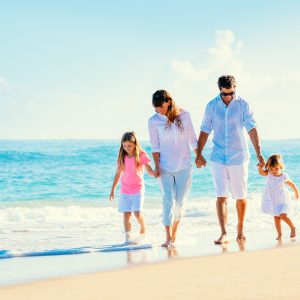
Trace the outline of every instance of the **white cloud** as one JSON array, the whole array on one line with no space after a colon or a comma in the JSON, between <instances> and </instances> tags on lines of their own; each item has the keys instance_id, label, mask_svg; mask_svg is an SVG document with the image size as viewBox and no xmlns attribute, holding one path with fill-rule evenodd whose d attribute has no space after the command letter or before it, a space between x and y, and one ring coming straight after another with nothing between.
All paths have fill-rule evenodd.
<instances>
[{"instance_id":1,"label":"white cloud","mask_svg":"<svg viewBox=\"0 0 300 300\"><path fill-rule=\"evenodd\" d=\"M240 51L243 45L242 41L235 41L235 37L233 32L229 30L220 31L222 30L216 32L215 39L215 46L207 49L207 53L208 55L207 59L205 58L208 62L208 67L204 68L198 68L189 61L181 61L177 59L173 59L171 64L173 70L182 75L184 78L195 81L205 81L211 76L217 77L221 74L229 74L229 73L237 75L242 73L242 63L240 59L239 60Z\"/></svg>"},{"instance_id":2,"label":"white cloud","mask_svg":"<svg viewBox=\"0 0 300 300\"><path fill-rule=\"evenodd\" d=\"M190 60L181 61L177 59L173 59L171 63L172 70L185 79L196 82L202 82L213 77L214 80L223 74L232 74L237 78L239 82L244 82L243 86L246 87L245 82L247 82L247 86L250 90L255 84L256 91L272 85L300 84L300 71L293 71L283 74L279 72L276 74L251 74L246 72L243 66L242 60L240 57L243 44L242 40L236 40L233 32L229 30L220 30L215 32L215 45L207 49L208 58L201 58L202 63L205 59L208 63L208 67L198 68Z\"/></svg>"},{"instance_id":3,"label":"white cloud","mask_svg":"<svg viewBox=\"0 0 300 300\"><path fill-rule=\"evenodd\" d=\"M207 79L211 72L211 70L198 70L193 66L191 62L187 61L185 61L185 62L174 59L173 58L172 64L172 68L180 73L182 73L186 79L192 80L195 81L202 81Z\"/></svg>"},{"instance_id":4,"label":"white cloud","mask_svg":"<svg viewBox=\"0 0 300 300\"><path fill-rule=\"evenodd\" d=\"M234 33L229 30L220 30L215 33L215 40L213 46L207 48L206 52L196 59L193 56L185 60L173 59L171 63L172 81L173 82L171 91L176 94L176 99L180 99L180 105L182 105L198 118L194 124L199 124L201 116L208 101L214 97L218 92L216 81L219 76L225 74L232 74L237 78L238 86L238 92L248 100L255 112L257 120L260 125L260 131L263 139L294 138L299 137L298 126L298 113L300 106L297 99L298 89L300 81L300 70L293 70L294 64L287 65L285 72L262 71L261 65L264 65L264 60L256 56L248 57L244 64L242 58L243 41L236 39ZM248 65L254 71L248 72L246 66ZM280 116L280 120L276 116ZM273 112L270 114L266 112Z\"/></svg>"},{"instance_id":5,"label":"white cloud","mask_svg":"<svg viewBox=\"0 0 300 300\"><path fill-rule=\"evenodd\" d=\"M242 41L237 41L235 44L235 37L233 32L229 30L220 31L222 30L216 32L216 36L215 43L216 41L216 46L208 49L208 52L220 62L222 62L226 64L229 62L238 62L237 57L238 57L243 44Z\"/></svg>"}]
</instances>

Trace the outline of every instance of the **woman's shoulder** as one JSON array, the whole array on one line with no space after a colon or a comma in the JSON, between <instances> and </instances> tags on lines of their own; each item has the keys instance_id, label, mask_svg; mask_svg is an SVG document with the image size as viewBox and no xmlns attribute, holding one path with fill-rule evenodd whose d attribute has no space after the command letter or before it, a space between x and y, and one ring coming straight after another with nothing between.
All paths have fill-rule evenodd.
<instances>
[{"instance_id":1,"label":"woman's shoulder","mask_svg":"<svg viewBox=\"0 0 300 300\"><path fill-rule=\"evenodd\" d=\"M179 116L182 117L186 117L190 116L190 113L186 110L182 108L180 108L179 112Z\"/></svg>"},{"instance_id":2,"label":"woman's shoulder","mask_svg":"<svg viewBox=\"0 0 300 300\"><path fill-rule=\"evenodd\" d=\"M151 122L157 118L157 113L153 114L148 120L150 122Z\"/></svg>"},{"instance_id":3,"label":"woman's shoulder","mask_svg":"<svg viewBox=\"0 0 300 300\"><path fill-rule=\"evenodd\" d=\"M155 114L151 116L148 120L148 123L151 124L161 121L165 121L166 117L159 114L160 113L155 113Z\"/></svg>"}]
</instances>

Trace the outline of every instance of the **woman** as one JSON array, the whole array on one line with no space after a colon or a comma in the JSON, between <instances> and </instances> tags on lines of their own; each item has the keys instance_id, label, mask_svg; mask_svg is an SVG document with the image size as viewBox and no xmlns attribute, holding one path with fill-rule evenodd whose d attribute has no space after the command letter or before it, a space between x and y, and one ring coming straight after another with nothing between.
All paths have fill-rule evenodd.
<instances>
[{"instance_id":1,"label":"woman","mask_svg":"<svg viewBox=\"0 0 300 300\"><path fill-rule=\"evenodd\" d=\"M155 167L154 176L159 177L163 196L163 210L162 215L166 233L166 241L161 245L164 247L169 247L173 245L176 239L176 234L179 222L183 214L184 204L189 192L191 186L192 172L191 147L196 153L197 145L197 140L190 116L188 112L178 107L168 92L164 90L158 90L153 94L152 103L156 112L149 120L148 124L149 130L150 140ZM175 206L173 211L174 201Z\"/></svg>"}]
</instances>

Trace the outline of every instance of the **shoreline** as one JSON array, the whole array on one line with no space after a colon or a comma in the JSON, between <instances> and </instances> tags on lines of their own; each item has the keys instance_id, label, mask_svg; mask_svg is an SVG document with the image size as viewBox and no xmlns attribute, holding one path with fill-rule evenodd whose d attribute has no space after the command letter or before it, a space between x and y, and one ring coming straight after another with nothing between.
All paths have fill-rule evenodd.
<instances>
[{"instance_id":1,"label":"shoreline","mask_svg":"<svg viewBox=\"0 0 300 300\"><path fill-rule=\"evenodd\" d=\"M281 247L265 250L233 252L222 255L216 255L196 257L182 258L148 264L144 264L122 269L75 276L69 276L26 284L17 285L0 288L0 299L10 300L21 299L27 294L31 300L40 299L88 300L101 299L141 299L151 299L155 298L162 299L198 299L202 296L207 299L299 299L300 289L298 282L300 278L300 244L288 244Z\"/></svg>"},{"instance_id":2,"label":"shoreline","mask_svg":"<svg viewBox=\"0 0 300 300\"><path fill-rule=\"evenodd\" d=\"M19 257L0 260L0 289L8 287L12 287L24 284L32 284L47 280L53 280L66 277L97 273L116 272L128 269L137 266L148 266L154 264L167 262L168 260L175 261L183 259L204 258L219 256L241 252L267 251L277 248L285 248L291 246L300 246L296 240L290 240L286 231L284 240L280 243L275 240L274 232L248 232L246 243L237 243L233 232L229 234L230 243L222 245L216 245L212 242L217 235L217 231L211 231L201 235L201 240L181 241L180 236L177 244L175 250L168 250L157 245L150 249L130 251L121 251L105 253L95 253L51 256L31 257Z\"/></svg>"}]
</instances>

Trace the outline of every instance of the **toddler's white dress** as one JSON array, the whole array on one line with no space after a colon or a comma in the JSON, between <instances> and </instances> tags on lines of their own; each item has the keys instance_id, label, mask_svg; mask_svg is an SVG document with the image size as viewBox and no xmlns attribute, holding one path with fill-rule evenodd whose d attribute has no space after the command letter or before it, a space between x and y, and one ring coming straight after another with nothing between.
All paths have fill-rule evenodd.
<instances>
[{"instance_id":1,"label":"toddler's white dress","mask_svg":"<svg viewBox=\"0 0 300 300\"><path fill-rule=\"evenodd\" d=\"M278 216L283 213L289 213L290 194L287 188L285 183L288 179L288 174L284 173L280 176L273 176L272 174L268 173L266 180L266 184L263 192L262 199L261 208L264 213L269 214L273 216Z\"/></svg>"}]
</instances>

